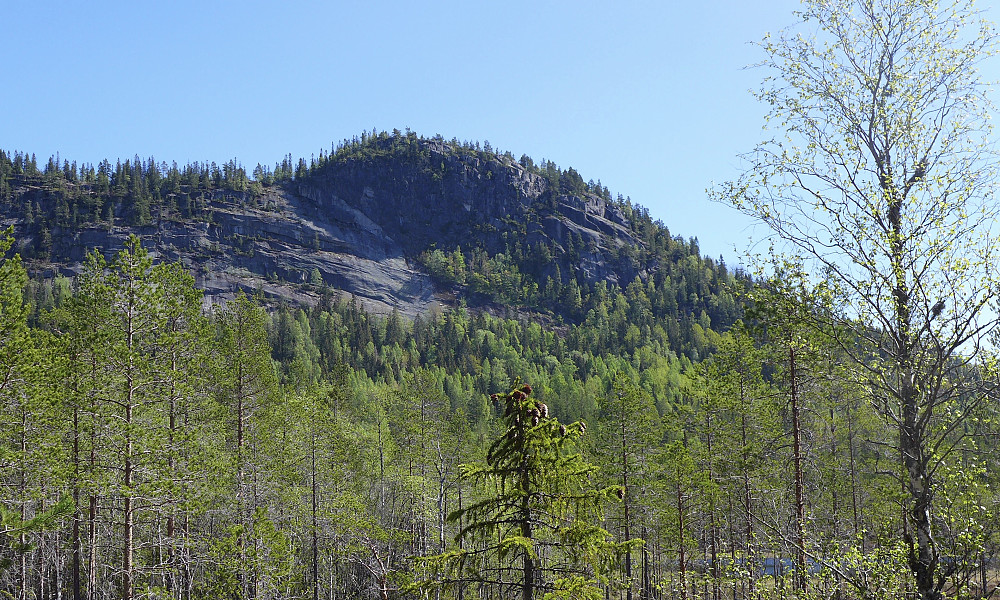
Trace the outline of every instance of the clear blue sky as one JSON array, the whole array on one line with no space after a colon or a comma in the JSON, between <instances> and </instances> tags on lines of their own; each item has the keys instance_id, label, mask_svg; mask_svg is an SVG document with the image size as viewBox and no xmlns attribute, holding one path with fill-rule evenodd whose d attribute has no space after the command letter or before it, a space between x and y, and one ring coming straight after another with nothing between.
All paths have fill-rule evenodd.
<instances>
[{"instance_id":1,"label":"clear blue sky","mask_svg":"<svg viewBox=\"0 0 1000 600\"><path fill-rule=\"evenodd\" d=\"M761 58L752 42L795 22L796 0L632 1L455 1L223 2L183 0L163 2L55 2L5 2L0 14L0 36L5 50L0 82L0 148L87 162L138 156L176 162L237 160L251 169L259 162L273 167L286 153L305 157L364 130L411 129L422 135L484 141L501 150L552 160L643 204L676 235L699 237L703 252L737 263L750 238L767 233L727 208L707 201L705 188L738 175L738 156L761 139L764 110L749 94L766 73L743 67Z\"/></svg>"}]
</instances>

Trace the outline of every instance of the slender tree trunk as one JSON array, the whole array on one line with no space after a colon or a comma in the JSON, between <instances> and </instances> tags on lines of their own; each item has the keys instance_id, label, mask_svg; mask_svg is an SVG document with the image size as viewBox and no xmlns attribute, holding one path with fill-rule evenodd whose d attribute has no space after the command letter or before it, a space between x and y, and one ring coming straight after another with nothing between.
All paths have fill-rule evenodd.
<instances>
[{"instance_id":1,"label":"slender tree trunk","mask_svg":"<svg viewBox=\"0 0 1000 600\"><path fill-rule=\"evenodd\" d=\"M758 566L756 562L756 548L754 539L753 510L753 501L751 480L749 466L749 453L747 423L747 418L744 410L741 420L741 428L743 459L743 489L746 526L745 533L745 559L748 576L748 589L754 589Z\"/></svg>"},{"instance_id":2,"label":"slender tree trunk","mask_svg":"<svg viewBox=\"0 0 1000 600\"><path fill-rule=\"evenodd\" d=\"M438 519L438 544L437 553L443 553L445 548L446 540L445 530L446 526L447 504L447 467L441 445L440 441L437 442L438 465L438 495L437 499ZM441 596L441 591L440 587L436 587L435 592L435 599L440 600Z\"/></svg>"},{"instance_id":3,"label":"slender tree trunk","mask_svg":"<svg viewBox=\"0 0 1000 600\"><path fill-rule=\"evenodd\" d=\"M133 426L136 384L134 377L133 353L135 349L135 327L133 322L135 301L130 287L128 310L126 317L126 343L127 361L125 366L126 372L126 396L124 405L125 411L123 426L125 434L123 470L124 508L124 540L122 586L122 600L132 600L134 581L134 519L133 488L134 451Z\"/></svg>"},{"instance_id":4,"label":"slender tree trunk","mask_svg":"<svg viewBox=\"0 0 1000 600\"><path fill-rule=\"evenodd\" d=\"M248 561L248 537L251 524L249 502L247 498L247 478L244 453L246 443L245 438L246 434L245 429L246 394L244 365L241 360L237 366L236 381L236 426L237 430L236 449L237 473L237 496L236 501L237 521L240 525L238 578L240 587L245 598L254 598L255 594L253 579ZM238 327L238 333L242 333L243 327Z\"/></svg>"},{"instance_id":5,"label":"slender tree trunk","mask_svg":"<svg viewBox=\"0 0 1000 600\"><path fill-rule=\"evenodd\" d=\"M88 567L87 596L88 600L96 600L97 580L97 530L98 500L96 492L92 487L88 500ZM96 471L97 427L95 421L97 417L97 397L92 390L91 395L91 421L90 436L89 471L92 478ZM97 382L97 356L91 355L91 377Z\"/></svg>"},{"instance_id":6,"label":"slender tree trunk","mask_svg":"<svg viewBox=\"0 0 1000 600\"><path fill-rule=\"evenodd\" d=\"M851 480L852 506L853 528L853 534L857 538L861 530L859 514L859 506L857 476L856 457L854 444L853 415L848 404L847 413L848 443L850 476ZM860 541L860 549L863 555L865 551L865 536L861 536Z\"/></svg>"},{"instance_id":7,"label":"slender tree trunk","mask_svg":"<svg viewBox=\"0 0 1000 600\"><path fill-rule=\"evenodd\" d=\"M419 459L420 463L419 468L421 488L426 480L426 417L425 413L426 399L422 394L419 401L420 425L420 448ZM421 532L419 545L421 554L425 556L428 554L428 546L427 523L426 519L421 515L419 522L419 527ZM421 494L419 502L414 502L413 506L414 510L423 509L426 498L426 494Z\"/></svg>"},{"instance_id":8,"label":"slender tree trunk","mask_svg":"<svg viewBox=\"0 0 1000 600\"><path fill-rule=\"evenodd\" d=\"M380 414L377 423L377 439L379 455L379 468L380 472L379 487L379 495L378 510L381 514L385 504L385 453L382 426L382 419Z\"/></svg>"},{"instance_id":9,"label":"slender tree trunk","mask_svg":"<svg viewBox=\"0 0 1000 600\"><path fill-rule=\"evenodd\" d=\"M96 600L97 580L97 564L98 560L97 549L97 531L98 499L96 493L92 491L89 496L88 525L88 575L87 596L89 600ZM94 472L96 460L95 439L96 435L95 428L92 432L90 459L90 464L91 472Z\"/></svg>"},{"instance_id":10,"label":"slender tree trunk","mask_svg":"<svg viewBox=\"0 0 1000 600\"><path fill-rule=\"evenodd\" d=\"M171 498L168 507L168 512L166 526L166 534L167 556L166 563L167 567L164 579L164 583L168 596L172 596L176 574L174 544L175 527L174 498ZM176 425L176 389L172 381L168 407L168 471L172 479L175 475L175 449L174 444ZM176 359L172 357L172 370L176 373Z\"/></svg>"},{"instance_id":11,"label":"slender tree trunk","mask_svg":"<svg viewBox=\"0 0 1000 600\"><path fill-rule=\"evenodd\" d=\"M447 481L443 470L439 475L438 486L438 525L439 529L438 542L438 553L443 552L445 547L446 541L445 528L446 530L446 511L447 507L446 503Z\"/></svg>"},{"instance_id":12,"label":"slender tree trunk","mask_svg":"<svg viewBox=\"0 0 1000 600\"><path fill-rule=\"evenodd\" d=\"M133 596L134 574L133 554L134 550L134 510L132 494L133 476L133 442L130 428L132 423L133 409L131 394L131 381L129 378L129 397L126 403L125 414L126 439L125 444L125 455L123 473L124 501L124 539L122 585L122 600L131 600Z\"/></svg>"},{"instance_id":13,"label":"slender tree trunk","mask_svg":"<svg viewBox=\"0 0 1000 600\"><path fill-rule=\"evenodd\" d=\"M832 521L833 535L834 539L840 539L841 535L840 501L839 501L837 469L831 469L831 484ZM838 452L835 413L834 408L829 408L830 422L831 454L834 464L839 459ZM838 590L834 595L835 600L839 600L841 596L840 589L842 578L838 572L834 576L834 584Z\"/></svg>"},{"instance_id":14,"label":"slender tree trunk","mask_svg":"<svg viewBox=\"0 0 1000 600\"><path fill-rule=\"evenodd\" d=\"M182 545L182 572L183 592L189 600L192 596L194 583L191 568L191 555L190 551ZM190 522L188 514L186 513L182 517L181 534L184 540L188 540L190 532Z\"/></svg>"},{"instance_id":15,"label":"slender tree trunk","mask_svg":"<svg viewBox=\"0 0 1000 600\"><path fill-rule=\"evenodd\" d=\"M521 535L528 540L532 540L532 529L530 517L530 512L527 468L523 467L521 475L521 480L523 495L521 500L520 513L519 517L520 523ZM523 580L522 589L522 600L534 600L535 565L532 557L525 551L522 558L522 576Z\"/></svg>"},{"instance_id":16,"label":"slender tree trunk","mask_svg":"<svg viewBox=\"0 0 1000 600\"><path fill-rule=\"evenodd\" d=\"M20 519L23 524L27 519L27 478L26 474L27 450L26 432L27 424L27 412L22 406L21 413L20 450L20 480L19 485ZM20 577L19 575L20 596L23 600L27 599L29 592L28 562L28 553L23 551L19 553ZM26 535L22 532L19 536L19 542L22 548L28 547Z\"/></svg>"},{"instance_id":17,"label":"slender tree trunk","mask_svg":"<svg viewBox=\"0 0 1000 600\"><path fill-rule=\"evenodd\" d=\"M793 430L794 481L796 509L796 550L797 566L796 573L793 579L796 589L806 591L805 524L801 447L800 409L797 388L797 378L794 347L790 341L789 346L789 361Z\"/></svg>"},{"instance_id":18,"label":"slender tree trunk","mask_svg":"<svg viewBox=\"0 0 1000 600\"><path fill-rule=\"evenodd\" d=\"M735 527L736 517L733 504L733 495L731 491L727 496L728 504L728 533L730 552L731 565L734 569L737 565L737 555L736 550L737 546L736 542ZM735 581L732 588L733 596L733 600L736 600L736 588Z\"/></svg>"},{"instance_id":19,"label":"slender tree trunk","mask_svg":"<svg viewBox=\"0 0 1000 600\"><path fill-rule=\"evenodd\" d=\"M312 558L313 600L319 600L319 574L318 557L319 553L318 534L318 503L316 461L316 437L315 432L312 432L311 439L311 496L312 542Z\"/></svg>"},{"instance_id":20,"label":"slender tree trunk","mask_svg":"<svg viewBox=\"0 0 1000 600\"><path fill-rule=\"evenodd\" d=\"M168 471L172 481L176 483L184 479L177 474L179 469L182 473L189 465L186 446L178 440L179 432L188 431L188 406L183 397L183 393L177 386L177 376L184 367L181 358L185 349L183 343L174 342L170 349L170 386L168 402ZM167 532L167 563L165 586L169 596L180 599L183 595L185 583L184 574L183 528L178 526L181 516L183 501L187 494L186 485L177 485L177 492L172 492L168 498ZM182 333L184 325L179 321L171 321L171 332L176 335Z\"/></svg>"},{"instance_id":21,"label":"slender tree trunk","mask_svg":"<svg viewBox=\"0 0 1000 600\"><path fill-rule=\"evenodd\" d=\"M80 526L81 522L80 503L80 484L79 409L74 406L73 413L73 466L74 470L73 495L74 507L72 527L72 580L73 600L82 600L80 575L81 557L81 549Z\"/></svg>"},{"instance_id":22,"label":"slender tree trunk","mask_svg":"<svg viewBox=\"0 0 1000 600\"><path fill-rule=\"evenodd\" d=\"M42 532L39 537L39 543L37 553L37 598L42 599L46 598L45 589L45 585L46 581L45 574L46 567L45 562L46 535ZM45 510L44 489L42 498L39 502L39 514L43 514Z\"/></svg>"},{"instance_id":23,"label":"slender tree trunk","mask_svg":"<svg viewBox=\"0 0 1000 600\"><path fill-rule=\"evenodd\" d=\"M458 521L458 530L461 531L464 526L463 524L464 520L462 516L463 502L463 497L461 484L461 480L459 480L458 487L458 496L457 494L459 520ZM464 582L459 582L458 587L458 596L457 600L464 600ZM460 550L464 549L464 538L459 536L458 545Z\"/></svg>"},{"instance_id":24,"label":"slender tree trunk","mask_svg":"<svg viewBox=\"0 0 1000 600\"><path fill-rule=\"evenodd\" d=\"M677 477L678 476L677 492L676 496L677 500L678 524L678 562L680 582L681 600L687 600L686 562L684 534L685 527L684 516L684 507L682 486L680 482L680 471L678 467Z\"/></svg>"},{"instance_id":25,"label":"slender tree trunk","mask_svg":"<svg viewBox=\"0 0 1000 600\"><path fill-rule=\"evenodd\" d=\"M619 399L622 404L621 427L621 448L623 497L624 541L626 545L631 539L631 517L630 513L631 495L628 478L629 474L627 451L626 416L624 409L624 394L619 393ZM633 600L632 563L632 552L630 547L625 553L625 564L626 600Z\"/></svg>"},{"instance_id":26,"label":"slender tree trunk","mask_svg":"<svg viewBox=\"0 0 1000 600\"><path fill-rule=\"evenodd\" d=\"M840 498L838 491L837 478L837 469L831 469L832 480L830 485L833 535L835 539L839 539L841 533ZM831 457L835 463L838 458L837 429L834 408L829 408L830 422Z\"/></svg>"},{"instance_id":27,"label":"slender tree trunk","mask_svg":"<svg viewBox=\"0 0 1000 600\"><path fill-rule=\"evenodd\" d=\"M713 580L712 585L712 596L714 600L718 600L718 583L720 579L718 564L718 534L716 516L715 498L713 493L709 498L709 532L710 568ZM714 462L711 412L706 410L706 434L709 474L709 481L715 484Z\"/></svg>"},{"instance_id":28,"label":"slender tree trunk","mask_svg":"<svg viewBox=\"0 0 1000 600\"><path fill-rule=\"evenodd\" d=\"M649 536L648 531L644 525L643 528L643 539L645 542L642 547L642 577L643 581L642 588L642 600L650 600L650 593L651 587L648 542Z\"/></svg>"}]
</instances>

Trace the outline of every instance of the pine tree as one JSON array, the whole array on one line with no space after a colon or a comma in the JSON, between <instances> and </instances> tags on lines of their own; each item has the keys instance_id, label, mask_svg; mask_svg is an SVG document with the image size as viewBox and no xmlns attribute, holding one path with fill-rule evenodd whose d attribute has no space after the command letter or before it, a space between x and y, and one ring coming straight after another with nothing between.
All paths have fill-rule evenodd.
<instances>
[{"instance_id":1,"label":"pine tree","mask_svg":"<svg viewBox=\"0 0 1000 600\"><path fill-rule=\"evenodd\" d=\"M137 237L132 235L109 266L100 252L91 252L81 278L79 295L71 309L75 322L72 332L81 338L92 367L88 373L94 434L91 444L94 494L99 488L110 497L120 540L121 562L117 583L122 599L130 600L142 584L151 584L145 565L136 563L137 548L151 544L154 533L147 527L163 506L174 506L173 484L179 479L176 469L181 432L177 419L178 403L189 394L182 392L196 375L196 357L188 351L196 345L200 307L200 293L194 289L193 278L178 265L154 264ZM91 528L96 527L94 512L96 497L91 495ZM91 535L91 554L95 552L96 539ZM96 574L91 574L91 586L96 584Z\"/></svg>"},{"instance_id":2,"label":"pine tree","mask_svg":"<svg viewBox=\"0 0 1000 600\"><path fill-rule=\"evenodd\" d=\"M620 515L615 515L619 523L621 543L631 546L640 541L640 537L636 535L637 523L643 523L644 530L648 515L638 514L648 492L650 472L649 459L659 444L661 435L660 418L649 394L641 388L626 374L620 371L615 373L610 391L600 404L600 413L598 451L603 455L605 471L623 490ZM632 600L637 580L633 573L633 554L630 548L624 555L623 572L623 582L626 587L626 600ZM640 582L645 595L649 593L649 573L643 572Z\"/></svg>"},{"instance_id":3,"label":"pine tree","mask_svg":"<svg viewBox=\"0 0 1000 600\"><path fill-rule=\"evenodd\" d=\"M266 416L277 400L278 381L272 360L267 328L268 318L263 308L241 292L225 308L218 317L219 326L218 357L216 364L217 397L224 409L229 430L227 436L235 500L231 533L235 553L222 569L236 578L234 592L245 598L255 598L265 574L255 557L261 556L262 532L256 530L263 523L264 448L267 442Z\"/></svg>"},{"instance_id":4,"label":"pine tree","mask_svg":"<svg viewBox=\"0 0 1000 600\"><path fill-rule=\"evenodd\" d=\"M14 241L9 229L0 233L0 489L5 492L0 501L0 586L22 590L22 596L34 588L39 593L45 593L45 565L36 563L34 569L29 562L29 554L38 553L49 543L47 532L72 510L72 498L62 495L66 459L61 439L65 423L59 418L60 399L50 381L57 359L53 356L50 336L30 330L27 323L29 308L22 293L28 279L17 254L5 258Z\"/></svg>"}]
</instances>

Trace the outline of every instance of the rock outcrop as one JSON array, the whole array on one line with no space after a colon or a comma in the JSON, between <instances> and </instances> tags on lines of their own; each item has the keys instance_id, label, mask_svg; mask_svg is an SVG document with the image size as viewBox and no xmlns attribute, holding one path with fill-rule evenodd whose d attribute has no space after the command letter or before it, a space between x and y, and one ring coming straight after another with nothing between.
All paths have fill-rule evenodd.
<instances>
[{"instance_id":1,"label":"rock outcrop","mask_svg":"<svg viewBox=\"0 0 1000 600\"><path fill-rule=\"evenodd\" d=\"M621 247L639 245L620 206L587 189L557 189L549 177L504 155L477 151L436 140L390 139L386 141L384 150L373 154L339 155L312 169L308 175L262 187L262 193L215 190L205 199L204 220L152 217L152 225L133 227L86 224L72 229L54 227L48 260L29 263L35 270L78 273L87 250L98 247L110 258L134 232L158 258L181 261L193 272L209 303L223 301L239 289L260 291L269 296L306 304L316 301L321 283L357 298L370 310L385 312L395 309L412 317L455 300L455 290L435 290L435 282L421 268L417 258L430 248L482 248L491 255L516 247L545 245L554 259L537 276L553 272L574 273L590 281L629 282L638 274L630 262L619 257ZM31 247L37 233L16 218L8 217L23 247Z\"/></svg>"}]
</instances>

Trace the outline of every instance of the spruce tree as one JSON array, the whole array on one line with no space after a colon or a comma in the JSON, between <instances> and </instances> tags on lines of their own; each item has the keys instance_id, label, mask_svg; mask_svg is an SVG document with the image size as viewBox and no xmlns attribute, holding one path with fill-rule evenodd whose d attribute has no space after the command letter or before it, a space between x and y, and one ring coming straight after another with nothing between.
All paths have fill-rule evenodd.
<instances>
[{"instance_id":1,"label":"spruce tree","mask_svg":"<svg viewBox=\"0 0 1000 600\"><path fill-rule=\"evenodd\" d=\"M456 538L463 546L428 559L438 576L423 583L427 587L476 585L482 593L492 597L515 597L532 600L543 593L556 597L597 598L604 596L599 584L604 582L618 552L622 549L600 525L603 502L615 496L622 497L622 487L593 488L589 480L596 470L574 448L588 427L580 421L564 426L550 413L546 404L532 396L532 386L516 384L510 392L491 397L503 416L506 429L489 447L484 462L462 465L462 478L480 484L481 497L448 516L453 521L461 519L464 524Z\"/></svg>"}]
</instances>

